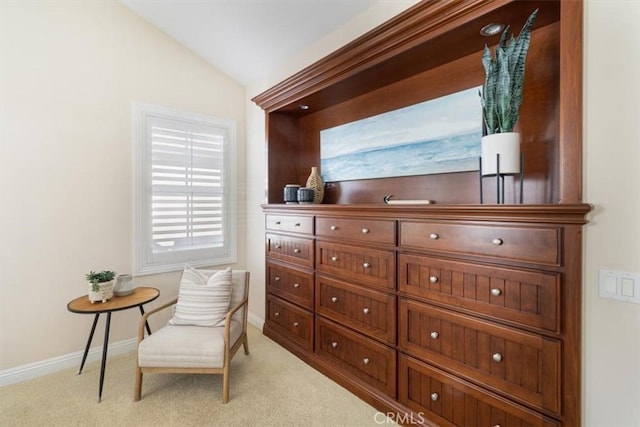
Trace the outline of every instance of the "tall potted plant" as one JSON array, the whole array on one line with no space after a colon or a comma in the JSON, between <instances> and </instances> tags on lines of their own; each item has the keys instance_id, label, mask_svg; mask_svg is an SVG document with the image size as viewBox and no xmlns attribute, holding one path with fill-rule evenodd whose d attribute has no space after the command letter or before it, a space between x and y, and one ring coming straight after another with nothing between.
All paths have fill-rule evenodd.
<instances>
[{"instance_id":1,"label":"tall potted plant","mask_svg":"<svg viewBox=\"0 0 640 427\"><path fill-rule=\"evenodd\" d=\"M517 38L509 34L509 26L505 29L498 44L495 49L495 57L491 53L489 48L485 45L482 61L485 70L486 78L480 95L483 114L484 127L486 134L482 139L482 175L494 175L498 172L496 158L500 154L499 174L511 174L520 172L520 135L512 131L519 117L519 108L522 103L525 72L525 62L530 42L532 25L537 15L538 8L529 16Z\"/></svg>"}]
</instances>

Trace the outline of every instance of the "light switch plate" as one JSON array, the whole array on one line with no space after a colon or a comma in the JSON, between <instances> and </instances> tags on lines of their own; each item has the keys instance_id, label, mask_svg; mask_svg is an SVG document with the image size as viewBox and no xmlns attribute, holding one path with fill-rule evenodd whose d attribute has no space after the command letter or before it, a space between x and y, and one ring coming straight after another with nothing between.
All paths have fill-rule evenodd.
<instances>
[{"instance_id":1,"label":"light switch plate","mask_svg":"<svg viewBox=\"0 0 640 427\"><path fill-rule=\"evenodd\" d=\"M599 297L610 299L636 303L640 304L640 274L609 270L605 269L599 269Z\"/></svg>"}]
</instances>

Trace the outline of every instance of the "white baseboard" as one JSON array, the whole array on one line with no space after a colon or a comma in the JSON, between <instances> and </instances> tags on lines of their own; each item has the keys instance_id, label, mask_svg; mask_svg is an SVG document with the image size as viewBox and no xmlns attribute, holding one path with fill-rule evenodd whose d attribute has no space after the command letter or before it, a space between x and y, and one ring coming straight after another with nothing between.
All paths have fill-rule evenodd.
<instances>
[{"instance_id":1,"label":"white baseboard","mask_svg":"<svg viewBox=\"0 0 640 427\"><path fill-rule=\"evenodd\" d=\"M248 314L248 322L252 325L259 329L261 331L263 330L263 326L265 322L262 318L250 312Z\"/></svg>"},{"instance_id":2,"label":"white baseboard","mask_svg":"<svg viewBox=\"0 0 640 427\"><path fill-rule=\"evenodd\" d=\"M65 355L0 371L0 387L21 382L44 375L53 373L74 367L79 368L82 359L83 351L79 351ZM131 352L136 350L137 338L127 339L108 345L108 357ZM86 363L101 360L103 346L90 348L87 358Z\"/></svg>"}]
</instances>

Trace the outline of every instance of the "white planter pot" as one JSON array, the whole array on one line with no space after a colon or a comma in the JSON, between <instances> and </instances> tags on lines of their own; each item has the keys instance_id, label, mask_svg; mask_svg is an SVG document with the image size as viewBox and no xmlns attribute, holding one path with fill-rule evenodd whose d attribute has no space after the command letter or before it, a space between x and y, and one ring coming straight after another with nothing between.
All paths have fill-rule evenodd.
<instances>
[{"instance_id":1,"label":"white planter pot","mask_svg":"<svg viewBox=\"0 0 640 427\"><path fill-rule=\"evenodd\" d=\"M115 280L110 280L112 281L106 282L98 283L98 290L96 291L93 290L93 285L90 283L88 283L88 298L92 304L97 301L101 302L105 302L112 298L114 294L113 291Z\"/></svg>"},{"instance_id":2,"label":"white planter pot","mask_svg":"<svg viewBox=\"0 0 640 427\"><path fill-rule=\"evenodd\" d=\"M520 173L521 158L520 151L520 133L510 132L506 133L500 133L489 135L482 137L481 149L482 163L482 176L495 175L497 172L496 158L498 153L500 155L499 160L499 171L501 175Z\"/></svg>"}]
</instances>

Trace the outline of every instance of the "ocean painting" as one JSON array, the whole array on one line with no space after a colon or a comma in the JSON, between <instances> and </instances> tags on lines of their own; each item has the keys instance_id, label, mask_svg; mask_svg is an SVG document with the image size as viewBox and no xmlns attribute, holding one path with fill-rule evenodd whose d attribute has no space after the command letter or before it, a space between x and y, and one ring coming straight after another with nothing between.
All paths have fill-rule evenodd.
<instances>
[{"instance_id":1,"label":"ocean painting","mask_svg":"<svg viewBox=\"0 0 640 427\"><path fill-rule=\"evenodd\" d=\"M324 182L469 171L478 169L478 159L481 153L482 115L478 93L479 87L470 89L321 131L321 169Z\"/></svg>"}]
</instances>

